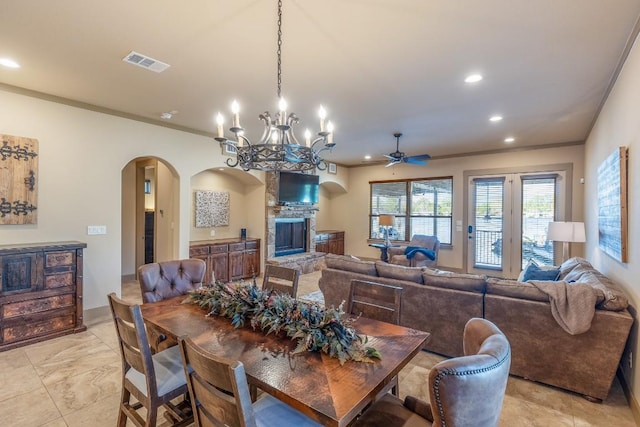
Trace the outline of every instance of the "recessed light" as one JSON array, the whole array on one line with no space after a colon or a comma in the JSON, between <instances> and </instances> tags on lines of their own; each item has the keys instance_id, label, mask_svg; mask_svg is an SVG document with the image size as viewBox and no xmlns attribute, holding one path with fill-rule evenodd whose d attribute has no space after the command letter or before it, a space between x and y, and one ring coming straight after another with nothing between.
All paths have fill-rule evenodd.
<instances>
[{"instance_id":1,"label":"recessed light","mask_svg":"<svg viewBox=\"0 0 640 427\"><path fill-rule=\"evenodd\" d=\"M371 155L365 155L364 158L365 160L369 160L371 159Z\"/></svg>"},{"instance_id":2,"label":"recessed light","mask_svg":"<svg viewBox=\"0 0 640 427\"><path fill-rule=\"evenodd\" d=\"M464 83L475 83L481 81L483 78L483 76L479 74L471 74L466 77L464 81L466 82Z\"/></svg>"},{"instance_id":3,"label":"recessed light","mask_svg":"<svg viewBox=\"0 0 640 427\"><path fill-rule=\"evenodd\" d=\"M499 115L493 115L495 116L491 116L489 120L492 122L497 122L503 120L503 117Z\"/></svg>"},{"instance_id":4,"label":"recessed light","mask_svg":"<svg viewBox=\"0 0 640 427\"><path fill-rule=\"evenodd\" d=\"M20 66L18 63L11 59L7 58L0 58L0 65L1 65L8 68L20 68Z\"/></svg>"},{"instance_id":5,"label":"recessed light","mask_svg":"<svg viewBox=\"0 0 640 427\"><path fill-rule=\"evenodd\" d=\"M217 169L220 171L224 171L226 169L222 168Z\"/></svg>"},{"instance_id":6,"label":"recessed light","mask_svg":"<svg viewBox=\"0 0 640 427\"><path fill-rule=\"evenodd\" d=\"M165 112L160 115L160 117L163 119L168 120L172 118L173 116L174 115L170 112Z\"/></svg>"},{"instance_id":7,"label":"recessed light","mask_svg":"<svg viewBox=\"0 0 640 427\"><path fill-rule=\"evenodd\" d=\"M504 142L507 143L511 143L515 141L515 138L513 137L508 137L504 139Z\"/></svg>"}]
</instances>

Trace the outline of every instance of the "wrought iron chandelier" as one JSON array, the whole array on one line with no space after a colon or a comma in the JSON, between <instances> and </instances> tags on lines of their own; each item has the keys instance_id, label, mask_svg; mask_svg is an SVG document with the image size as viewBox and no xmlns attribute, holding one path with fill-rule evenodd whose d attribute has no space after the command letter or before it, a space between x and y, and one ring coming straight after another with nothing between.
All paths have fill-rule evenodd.
<instances>
[{"instance_id":1,"label":"wrought iron chandelier","mask_svg":"<svg viewBox=\"0 0 640 427\"><path fill-rule=\"evenodd\" d=\"M287 115L287 103L281 95L282 0L278 0L277 74L277 96L279 100L279 111L273 119L267 110L258 116L264 125L263 133L258 143L252 143L244 134L245 129L240 126L239 111L239 104L233 100L232 107L233 119L232 126L229 130L235 135L235 140L227 139L224 135L223 125L224 119L221 113L217 113L217 141L230 152L235 152L235 157L227 159L226 164L231 167L239 166L246 171L251 170L274 171L284 170L293 171L305 171L314 169L325 170L327 165L321 156L322 152L330 150L336 145L333 141L333 126L331 122L326 120L326 111L320 105L320 131L315 139L311 140L311 132L307 129L304 134L305 140L304 144L300 144L293 133L293 126L299 122L298 116L292 112Z\"/></svg>"}]
</instances>

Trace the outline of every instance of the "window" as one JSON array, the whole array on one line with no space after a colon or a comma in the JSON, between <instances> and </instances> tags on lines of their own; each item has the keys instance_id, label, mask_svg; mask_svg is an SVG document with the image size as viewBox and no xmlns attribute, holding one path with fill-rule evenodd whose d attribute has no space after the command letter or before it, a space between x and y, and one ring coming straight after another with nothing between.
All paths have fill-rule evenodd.
<instances>
[{"instance_id":1,"label":"window","mask_svg":"<svg viewBox=\"0 0 640 427\"><path fill-rule=\"evenodd\" d=\"M388 229L390 240L409 241L414 234L436 235L442 244L451 244L452 238L452 199L453 177L424 179L426 178L398 181L370 182L371 190L370 213L370 239L385 239L385 227L379 225L379 214L390 214L395 216L394 225Z\"/></svg>"}]
</instances>

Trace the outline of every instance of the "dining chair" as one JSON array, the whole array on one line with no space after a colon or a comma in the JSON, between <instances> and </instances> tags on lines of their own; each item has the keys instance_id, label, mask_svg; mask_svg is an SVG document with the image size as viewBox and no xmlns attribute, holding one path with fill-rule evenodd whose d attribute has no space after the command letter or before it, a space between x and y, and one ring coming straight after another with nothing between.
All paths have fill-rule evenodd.
<instances>
[{"instance_id":1,"label":"dining chair","mask_svg":"<svg viewBox=\"0 0 640 427\"><path fill-rule=\"evenodd\" d=\"M350 284L349 313L398 325L400 321L402 287L355 279L352 279ZM390 391L396 396L399 396L399 382L396 375L377 397L380 397Z\"/></svg>"},{"instance_id":2,"label":"dining chair","mask_svg":"<svg viewBox=\"0 0 640 427\"><path fill-rule=\"evenodd\" d=\"M202 259L189 258L191 259L174 260L145 264L138 268L138 279L144 303L155 302L189 293L190 291L198 289L202 286L206 268L206 263ZM153 327L148 327L148 334L152 350L154 353L176 345L177 341L168 337L160 331Z\"/></svg>"},{"instance_id":3,"label":"dining chair","mask_svg":"<svg viewBox=\"0 0 640 427\"><path fill-rule=\"evenodd\" d=\"M300 270L271 264L267 264L265 270L262 289L269 290L273 290L281 293L290 295L292 298L296 298L300 274Z\"/></svg>"},{"instance_id":4,"label":"dining chair","mask_svg":"<svg viewBox=\"0 0 640 427\"><path fill-rule=\"evenodd\" d=\"M122 362L122 390L117 423L118 427L125 427L129 418L136 426L155 427L157 420L159 407L164 407L173 426L186 426L194 421L189 409L188 413L171 401L187 393L188 389L178 346L175 346L152 355L144 323L139 305L128 304L111 292L108 298L117 333ZM146 419L142 418L138 411L143 406L146 410ZM132 395L137 402L131 402Z\"/></svg>"},{"instance_id":5,"label":"dining chair","mask_svg":"<svg viewBox=\"0 0 640 427\"><path fill-rule=\"evenodd\" d=\"M466 323L463 338L464 356L449 359L438 363L431 368L428 379L430 404L408 395L403 401L389 394L371 405L351 427L372 427L376 426L395 427L403 426L420 427L424 426L455 427L498 427L508 378L511 359L510 345L505 335L490 321L479 318L472 318Z\"/></svg>"},{"instance_id":6,"label":"dining chair","mask_svg":"<svg viewBox=\"0 0 640 427\"><path fill-rule=\"evenodd\" d=\"M206 264L203 260L194 258L188 259L174 260L145 264L138 268L138 278L141 290L143 303L160 301L166 299L186 294L191 291L198 289L202 286L206 268Z\"/></svg>"},{"instance_id":7,"label":"dining chair","mask_svg":"<svg viewBox=\"0 0 640 427\"><path fill-rule=\"evenodd\" d=\"M264 427L278 426L283 427L319 427L322 425L292 407L265 393L252 404L244 366L241 362L217 356L194 343L191 338L181 337L178 341L190 395L195 425L199 427L220 426Z\"/></svg>"}]
</instances>

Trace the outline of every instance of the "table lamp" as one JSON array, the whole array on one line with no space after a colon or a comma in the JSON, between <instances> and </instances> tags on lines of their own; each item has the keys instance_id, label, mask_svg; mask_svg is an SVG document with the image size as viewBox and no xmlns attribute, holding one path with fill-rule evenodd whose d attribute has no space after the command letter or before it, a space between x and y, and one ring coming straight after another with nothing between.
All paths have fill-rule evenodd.
<instances>
[{"instance_id":1,"label":"table lamp","mask_svg":"<svg viewBox=\"0 0 640 427\"><path fill-rule=\"evenodd\" d=\"M569 242L585 242L586 240L584 222L550 222L548 225L547 240L563 242L563 262L568 259L569 251Z\"/></svg>"},{"instance_id":2,"label":"table lamp","mask_svg":"<svg viewBox=\"0 0 640 427\"><path fill-rule=\"evenodd\" d=\"M392 227L394 224L394 216L392 215L383 214L379 215L379 226L384 226L385 228L385 246L389 247L390 245L389 234L389 227Z\"/></svg>"}]
</instances>

